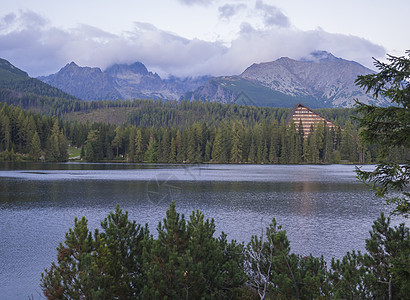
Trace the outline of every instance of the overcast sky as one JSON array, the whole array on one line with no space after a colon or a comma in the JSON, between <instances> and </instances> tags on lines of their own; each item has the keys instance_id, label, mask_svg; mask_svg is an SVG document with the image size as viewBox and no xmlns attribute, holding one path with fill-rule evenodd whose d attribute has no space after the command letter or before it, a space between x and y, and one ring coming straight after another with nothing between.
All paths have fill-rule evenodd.
<instances>
[{"instance_id":1,"label":"overcast sky","mask_svg":"<svg viewBox=\"0 0 410 300\"><path fill-rule=\"evenodd\" d=\"M0 57L8 60L34 77L54 73L72 60L81 66L99 67L103 70L114 63L131 63L137 61L144 63L150 71L157 72L162 78L170 74L179 76L198 75L230 75L239 74L252 63L271 61L283 56L298 59L315 50L326 50L338 57L356 61L370 68L374 67L371 58L384 59L386 54L403 55L405 50L410 48L410 0L404 0L192 0L71 0L67 1L47 0L12 0L1 3L0 22Z\"/></svg>"}]
</instances>

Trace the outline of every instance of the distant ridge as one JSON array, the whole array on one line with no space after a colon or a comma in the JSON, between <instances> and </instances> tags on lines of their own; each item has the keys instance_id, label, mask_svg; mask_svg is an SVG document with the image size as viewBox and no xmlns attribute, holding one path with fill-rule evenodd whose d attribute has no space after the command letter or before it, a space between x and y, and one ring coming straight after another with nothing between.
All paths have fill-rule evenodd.
<instances>
[{"instance_id":1,"label":"distant ridge","mask_svg":"<svg viewBox=\"0 0 410 300\"><path fill-rule=\"evenodd\" d=\"M64 91L84 100L91 100L142 99L162 99L179 100L181 96L190 90L193 90L206 83L209 76L181 78L171 76L169 79L162 79L158 74L148 71L144 64L137 62L129 65L125 64L115 64L103 71L99 68L81 67L72 61L55 74L38 77L42 81L59 88Z\"/></svg>"},{"instance_id":2,"label":"distant ridge","mask_svg":"<svg viewBox=\"0 0 410 300\"><path fill-rule=\"evenodd\" d=\"M37 79L29 77L25 71L21 70L13 65L9 61L0 58L0 89L2 97L1 102L7 102L13 104L13 99L18 102L24 96L30 94L40 96L55 97L65 99L76 99L71 95L66 93L57 88L43 82Z\"/></svg>"},{"instance_id":3,"label":"distant ridge","mask_svg":"<svg viewBox=\"0 0 410 300\"><path fill-rule=\"evenodd\" d=\"M103 71L99 68L81 67L73 62L68 64L55 74L38 78L43 81L83 100L140 99L196 100L225 103L235 103L240 95L245 95L249 100L247 105L275 107L291 107L300 102L305 104L312 108L344 108L353 107L356 99L364 103L379 106L386 106L390 103L382 98L376 99L367 94L355 84L357 76L374 72L356 62L336 57L331 53L324 51L315 51L298 60L283 57L271 62L255 63L244 70L240 75L213 77L209 76L180 78L173 76L163 80L158 74L149 71L143 63L137 62L130 64L114 64Z\"/></svg>"},{"instance_id":4,"label":"distant ridge","mask_svg":"<svg viewBox=\"0 0 410 300\"><path fill-rule=\"evenodd\" d=\"M237 95L241 92L246 93L253 101L257 105L284 107L291 107L300 101L313 108L338 107L353 107L355 98L364 103L385 106L390 103L384 99L375 99L355 85L355 81L358 75L368 74L374 72L356 62L336 57L325 51L316 51L301 60L296 60L285 57L280 58L274 61L250 65L240 76L224 76L211 78L208 83L186 96L192 100L213 101L225 103L234 102Z\"/></svg>"}]
</instances>

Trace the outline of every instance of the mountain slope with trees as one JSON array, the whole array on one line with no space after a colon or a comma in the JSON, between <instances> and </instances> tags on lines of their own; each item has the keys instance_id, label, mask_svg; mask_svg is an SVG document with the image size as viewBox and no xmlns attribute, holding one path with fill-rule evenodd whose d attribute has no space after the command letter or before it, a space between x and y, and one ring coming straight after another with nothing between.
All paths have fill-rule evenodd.
<instances>
[{"instance_id":1,"label":"mountain slope with trees","mask_svg":"<svg viewBox=\"0 0 410 300\"><path fill-rule=\"evenodd\" d=\"M6 103L10 105L20 106L24 109L29 109L36 112L57 115L64 113L64 109L75 106L75 104L79 104L80 100L60 90L37 79L29 77L27 73L14 66L9 62L3 59L0 59L0 102Z\"/></svg>"},{"instance_id":2,"label":"mountain slope with trees","mask_svg":"<svg viewBox=\"0 0 410 300\"><path fill-rule=\"evenodd\" d=\"M375 72L355 62L337 58L325 51L317 51L312 53L306 59L296 60L284 57L275 61L251 65L240 76L226 76L211 78L206 85L199 88L195 91L186 95L187 99L214 101L224 103L232 103L238 101L245 94L250 105L261 105L277 107L291 107L298 102L302 102L313 108L340 107L353 107L355 98L367 104L372 104L380 106L390 105L383 97L375 98L365 93L362 89L355 85L355 80L358 75L370 74Z\"/></svg>"},{"instance_id":3,"label":"mountain slope with trees","mask_svg":"<svg viewBox=\"0 0 410 300\"><path fill-rule=\"evenodd\" d=\"M59 98L70 99L75 99L74 97L54 87L44 83L37 79L29 77L27 73L19 69L6 60L0 58L0 90L8 90L17 94L35 94L39 96L43 96Z\"/></svg>"}]
</instances>

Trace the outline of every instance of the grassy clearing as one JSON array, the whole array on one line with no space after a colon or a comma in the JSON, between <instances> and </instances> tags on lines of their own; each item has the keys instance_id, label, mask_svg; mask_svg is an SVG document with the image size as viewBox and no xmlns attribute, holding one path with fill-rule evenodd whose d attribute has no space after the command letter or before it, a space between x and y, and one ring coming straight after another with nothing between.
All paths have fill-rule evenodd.
<instances>
[{"instance_id":1,"label":"grassy clearing","mask_svg":"<svg viewBox=\"0 0 410 300\"><path fill-rule=\"evenodd\" d=\"M68 148L69 159L80 159L81 152L81 148L78 148L70 146Z\"/></svg>"}]
</instances>

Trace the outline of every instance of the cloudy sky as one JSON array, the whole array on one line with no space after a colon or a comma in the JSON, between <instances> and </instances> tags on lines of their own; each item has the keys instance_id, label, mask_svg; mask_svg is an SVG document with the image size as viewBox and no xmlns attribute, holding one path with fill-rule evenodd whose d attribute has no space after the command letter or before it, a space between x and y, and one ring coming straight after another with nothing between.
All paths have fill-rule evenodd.
<instances>
[{"instance_id":1,"label":"cloudy sky","mask_svg":"<svg viewBox=\"0 0 410 300\"><path fill-rule=\"evenodd\" d=\"M384 60L386 53L403 56L405 50L410 48L410 36L408 32L410 25L410 1L406 0L205 0L74 0L67 1L47 0L13 0L2 2L0 16L0 57L8 60L34 77L54 73L72 60L81 66L99 67L103 70L114 63L131 63L137 61L144 63L148 69L164 77L170 74L179 76L200 75L230 75L239 74L252 63L271 61L283 56L298 59L315 50L326 50L338 57L357 61L372 69L372 57Z\"/></svg>"}]
</instances>

